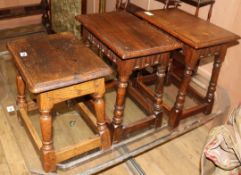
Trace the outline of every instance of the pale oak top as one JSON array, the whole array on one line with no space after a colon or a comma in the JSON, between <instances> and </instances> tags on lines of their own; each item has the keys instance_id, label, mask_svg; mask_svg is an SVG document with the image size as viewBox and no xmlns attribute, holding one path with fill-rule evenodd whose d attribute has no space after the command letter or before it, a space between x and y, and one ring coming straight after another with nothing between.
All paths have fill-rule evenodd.
<instances>
[{"instance_id":1,"label":"pale oak top","mask_svg":"<svg viewBox=\"0 0 241 175\"><path fill-rule=\"evenodd\" d=\"M19 39L15 41L8 43L8 48L13 57L17 67L24 79L29 89L33 93L38 93L76 84L90 80L106 76L111 73L111 69L97 56L88 48L83 45L76 37L69 33L61 33L63 34L58 34L46 36L41 36L29 38ZM24 57L20 56L20 52L26 52L28 56Z\"/></svg>"}]
</instances>

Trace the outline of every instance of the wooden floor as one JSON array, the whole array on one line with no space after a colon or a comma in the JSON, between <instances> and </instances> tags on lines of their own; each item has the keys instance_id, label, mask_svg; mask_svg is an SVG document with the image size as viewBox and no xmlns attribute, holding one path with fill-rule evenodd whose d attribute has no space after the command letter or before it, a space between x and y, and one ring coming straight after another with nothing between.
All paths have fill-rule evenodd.
<instances>
[{"instance_id":1,"label":"wooden floor","mask_svg":"<svg viewBox=\"0 0 241 175\"><path fill-rule=\"evenodd\" d=\"M16 73L10 57L9 55L0 55L0 174L7 175L43 174L38 155L33 146L24 128L19 125L16 116L16 112L8 113L6 109L7 106L15 105L15 98L16 94L14 78ZM136 162L139 164L146 174L155 175L172 175L176 174L181 175L199 175L199 166L202 149L209 129L203 126L178 138L141 155L135 158ZM74 112L69 112L65 114L57 116L54 121L55 133L58 133L54 139L55 147L66 146L66 142L70 144L78 142L85 138L90 136L93 134L84 123L81 118L77 116ZM127 163L123 163L117 166L100 173L106 175L113 175L136 174L129 169ZM114 93L109 93L107 96L107 112L110 116L113 109ZM66 175L77 174L81 171L78 167L71 170L65 171L58 170L56 173ZM132 106L131 102L127 102L129 103L127 112L137 116L143 115L136 110L136 106ZM32 119L38 129L39 126L37 114L33 114ZM2 44L0 48L4 51L4 42L1 42Z\"/></svg>"}]
</instances>

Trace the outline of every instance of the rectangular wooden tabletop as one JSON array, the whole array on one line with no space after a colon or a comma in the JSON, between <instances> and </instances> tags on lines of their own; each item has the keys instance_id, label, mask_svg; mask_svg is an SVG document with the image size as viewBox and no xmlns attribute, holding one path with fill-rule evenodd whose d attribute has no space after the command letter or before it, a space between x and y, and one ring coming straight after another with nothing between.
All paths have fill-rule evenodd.
<instances>
[{"instance_id":1,"label":"rectangular wooden tabletop","mask_svg":"<svg viewBox=\"0 0 241 175\"><path fill-rule=\"evenodd\" d=\"M75 18L80 21L84 27L88 30L106 45L122 59L126 59L136 57L140 57L160 53L170 51L181 47L181 44L173 38L153 27L131 14L127 12L123 11L124 12L113 12L100 14L80 15Z\"/></svg>"},{"instance_id":2,"label":"rectangular wooden tabletop","mask_svg":"<svg viewBox=\"0 0 241 175\"><path fill-rule=\"evenodd\" d=\"M235 34L208 22L201 19L181 10L176 8L171 9L163 10L156 10L148 12L138 12L137 15L142 18L161 29L167 32L180 40L185 43L197 49L200 48L213 46L230 42L240 39L240 37Z\"/></svg>"},{"instance_id":3,"label":"rectangular wooden tabletop","mask_svg":"<svg viewBox=\"0 0 241 175\"><path fill-rule=\"evenodd\" d=\"M79 40L70 33L61 33L63 34L58 34L46 36L40 36L28 38L19 39L8 43L8 48L13 57L17 67L24 79L28 86L29 90L33 93L38 93L59 88L76 84L108 75L111 73L111 69L97 56L88 48L83 45Z\"/></svg>"}]
</instances>

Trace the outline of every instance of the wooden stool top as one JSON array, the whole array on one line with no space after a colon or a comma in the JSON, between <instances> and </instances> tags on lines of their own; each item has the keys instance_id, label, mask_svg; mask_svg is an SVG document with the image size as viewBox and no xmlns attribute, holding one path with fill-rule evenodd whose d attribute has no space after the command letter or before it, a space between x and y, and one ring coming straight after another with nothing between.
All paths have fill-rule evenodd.
<instances>
[{"instance_id":1,"label":"wooden stool top","mask_svg":"<svg viewBox=\"0 0 241 175\"><path fill-rule=\"evenodd\" d=\"M175 8L176 9L157 10L151 11L150 15L144 12L139 12L136 14L146 20L152 24L169 33L183 42L197 49L199 48L208 47L215 45L222 44L234 41L239 39L240 37L237 35L208 22L194 16L179 9Z\"/></svg>"},{"instance_id":2,"label":"wooden stool top","mask_svg":"<svg viewBox=\"0 0 241 175\"><path fill-rule=\"evenodd\" d=\"M70 33L61 33L63 34L58 34L46 36L41 36L29 38L20 39L15 41L9 42L7 46L12 55L17 67L24 79L29 89L33 93L38 93L76 84L109 75L111 73L111 69L97 56L88 48L83 45L75 36Z\"/></svg>"},{"instance_id":3,"label":"wooden stool top","mask_svg":"<svg viewBox=\"0 0 241 175\"><path fill-rule=\"evenodd\" d=\"M149 25L143 21L134 16L129 13L124 11L120 12L113 12L100 14L80 15L75 18L88 30L99 39L121 58L124 59L146 56L174 50L181 47L181 44L173 38Z\"/></svg>"}]
</instances>

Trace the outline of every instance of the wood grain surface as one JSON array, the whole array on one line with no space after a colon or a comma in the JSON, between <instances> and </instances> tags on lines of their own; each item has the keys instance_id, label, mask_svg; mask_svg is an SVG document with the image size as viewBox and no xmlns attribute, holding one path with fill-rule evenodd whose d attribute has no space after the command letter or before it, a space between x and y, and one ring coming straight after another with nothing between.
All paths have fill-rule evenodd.
<instances>
[{"instance_id":1,"label":"wood grain surface","mask_svg":"<svg viewBox=\"0 0 241 175\"><path fill-rule=\"evenodd\" d=\"M98 78L103 77L111 73L111 69L98 57L89 49L82 44L79 40L69 33L63 33L61 34L52 35L46 36L41 36L21 39L14 41L8 43L8 49L13 55L14 60L30 91L34 93L37 93L75 84ZM25 57L21 57L19 52L24 52L28 55Z\"/></svg>"},{"instance_id":2,"label":"wood grain surface","mask_svg":"<svg viewBox=\"0 0 241 175\"><path fill-rule=\"evenodd\" d=\"M151 11L152 15L148 15L144 12L138 12L137 15L142 18L161 29L169 33L173 36L177 38L188 45L197 49L231 42L241 38L237 35L224 29L192 15L179 9L168 9L166 10L157 10Z\"/></svg>"},{"instance_id":3,"label":"wood grain surface","mask_svg":"<svg viewBox=\"0 0 241 175\"><path fill-rule=\"evenodd\" d=\"M102 14L82 15L76 17L83 25L84 27L92 33L98 38L122 59L125 59L137 57L147 56L151 54L156 54L173 50L181 47L181 44L171 37L156 29L134 16L129 13L122 11L124 12L114 12L106 13Z\"/></svg>"}]
</instances>

